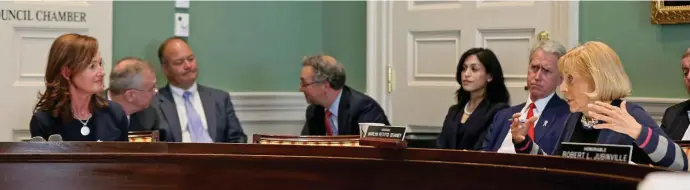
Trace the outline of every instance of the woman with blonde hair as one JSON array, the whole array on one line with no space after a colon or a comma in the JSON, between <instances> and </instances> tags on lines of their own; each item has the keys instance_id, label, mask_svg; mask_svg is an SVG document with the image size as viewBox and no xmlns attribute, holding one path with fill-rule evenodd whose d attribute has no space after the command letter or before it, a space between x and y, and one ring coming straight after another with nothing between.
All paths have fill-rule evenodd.
<instances>
[{"instance_id":1,"label":"woman with blonde hair","mask_svg":"<svg viewBox=\"0 0 690 190\"><path fill-rule=\"evenodd\" d=\"M675 143L660 129L656 123L643 108L638 105L622 100L631 93L631 84L618 56L609 46L603 43L594 41L586 43L572 50L559 59L558 68L564 78L560 88L568 103L571 113L566 121L561 138L557 144L556 153L561 142L570 142L625 145L633 145L632 161L639 164L651 164L666 167L675 170L688 170L687 157ZM521 153L544 154L537 144L524 137L526 130L515 118L511 126L513 139L517 150Z\"/></svg>"},{"instance_id":2,"label":"woman with blonde hair","mask_svg":"<svg viewBox=\"0 0 690 190\"><path fill-rule=\"evenodd\" d=\"M128 121L124 111L120 105L106 100L101 93L104 88L103 84L104 72L102 65L102 59L99 52L97 39L89 36L77 34L64 34L55 40L50 49L45 75L46 90L39 94L39 99L30 122L30 132L33 137L39 136L45 139L52 135L60 135L64 141L127 141Z\"/></svg>"}]
</instances>

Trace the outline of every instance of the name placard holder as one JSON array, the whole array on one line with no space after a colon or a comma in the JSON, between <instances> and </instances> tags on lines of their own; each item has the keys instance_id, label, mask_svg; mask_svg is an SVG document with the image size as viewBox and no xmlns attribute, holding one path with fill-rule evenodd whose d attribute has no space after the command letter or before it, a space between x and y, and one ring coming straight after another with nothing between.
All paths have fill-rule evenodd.
<instances>
[{"instance_id":1,"label":"name placard holder","mask_svg":"<svg viewBox=\"0 0 690 190\"><path fill-rule=\"evenodd\" d=\"M402 149L407 148L407 142L404 140L406 132L407 127L387 126L369 126L364 136L359 143L361 145L368 146L372 146L378 148L383 148Z\"/></svg>"},{"instance_id":2,"label":"name placard holder","mask_svg":"<svg viewBox=\"0 0 690 190\"><path fill-rule=\"evenodd\" d=\"M628 163L631 161L632 153L632 145L621 145L605 144L583 143L566 142L562 142L560 147L559 154L561 157L582 159L595 160L602 160L620 162Z\"/></svg>"}]
</instances>

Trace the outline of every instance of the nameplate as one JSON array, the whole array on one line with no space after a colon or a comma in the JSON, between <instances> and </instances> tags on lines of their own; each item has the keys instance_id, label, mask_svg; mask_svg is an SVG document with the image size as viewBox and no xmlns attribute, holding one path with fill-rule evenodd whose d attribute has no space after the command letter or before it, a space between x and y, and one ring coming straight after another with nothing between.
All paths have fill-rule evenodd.
<instances>
[{"instance_id":1,"label":"nameplate","mask_svg":"<svg viewBox=\"0 0 690 190\"><path fill-rule=\"evenodd\" d=\"M560 148L560 156L570 158L584 159L595 160L601 160L621 162L629 163L631 161L632 151L632 145L620 145L602 144L584 143L562 142Z\"/></svg>"},{"instance_id":2,"label":"nameplate","mask_svg":"<svg viewBox=\"0 0 690 190\"><path fill-rule=\"evenodd\" d=\"M365 137L388 138L402 140L404 140L405 135L407 127L386 126L369 126L366 133L364 137Z\"/></svg>"}]
</instances>

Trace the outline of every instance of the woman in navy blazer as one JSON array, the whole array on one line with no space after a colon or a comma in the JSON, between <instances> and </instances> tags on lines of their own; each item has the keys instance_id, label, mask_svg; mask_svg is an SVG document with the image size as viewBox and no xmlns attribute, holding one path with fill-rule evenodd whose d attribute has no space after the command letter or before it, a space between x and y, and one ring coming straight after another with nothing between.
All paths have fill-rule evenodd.
<instances>
[{"instance_id":1,"label":"woman in navy blazer","mask_svg":"<svg viewBox=\"0 0 690 190\"><path fill-rule=\"evenodd\" d=\"M66 34L57 38L53 43L50 50L45 74L46 88L45 92L39 94L39 99L30 122L30 132L33 137L39 136L45 139L54 134L60 135L64 141L127 141L128 121L124 111L120 105L108 101L102 96L104 72L102 66L102 59L99 52L97 39L89 36L77 34Z\"/></svg>"},{"instance_id":2,"label":"woman in navy blazer","mask_svg":"<svg viewBox=\"0 0 690 190\"><path fill-rule=\"evenodd\" d=\"M631 84L616 53L606 44L599 42L588 42L568 52L560 59L558 67L565 79L559 88L565 94L571 113L567 120L559 142L572 142L606 144L633 145L632 161L639 164L652 164L676 170L687 170L687 157L676 144L658 127L656 123L643 108L636 104L628 103L622 99L631 93ZM529 138L525 138L526 128L519 125L515 118L511 127L514 142L520 142L515 144L516 151L523 153L544 154L537 144L532 142ZM555 152L559 152L557 147Z\"/></svg>"},{"instance_id":3,"label":"woman in navy blazer","mask_svg":"<svg viewBox=\"0 0 690 190\"><path fill-rule=\"evenodd\" d=\"M500 110L509 107L509 93L505 84L501 66L497 57L491 50L482 48L472 48L464 53L461 57L458 64L456 74L456 80L462 87L456 91L457 99L457 104L450 107L446 116L441 133L437 140L437 147L444 149L456 149L479 150L495 113Z\"/></svg>"}]
</instances>

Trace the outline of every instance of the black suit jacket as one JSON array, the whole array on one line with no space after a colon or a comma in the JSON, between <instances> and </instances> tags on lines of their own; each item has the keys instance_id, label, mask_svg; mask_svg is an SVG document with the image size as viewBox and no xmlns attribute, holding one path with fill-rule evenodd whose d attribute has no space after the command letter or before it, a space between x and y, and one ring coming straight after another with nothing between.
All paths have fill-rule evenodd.
<instances>
[{"instance_id":1,"label":"black suit jacket","mask_svg":"<svg viewBox=\"0 0 690 190\"><path fill-rule=\"evenodd\" d=\"M390 124L383 110L377 102L368 96L346 86L343 86L338 111L338 135L359 135L359 123L382 123L389 126ZM313 104L308 106L306 113L306 121L302 131L302 135L326 135L325 120L325 107Z\"/></svg>"},{"instance_id":2,"label":"black suit jacket","mask_svg":"<svg viewBox=\"0 0 690 190\"><path fill-rule=\"evenodd\" d=\"M157 99L152 97L152 104L148 107L138 112L131 114L129 118L129 125L128 127L129 131L152 131L159 130L160 120L158 114L155 109L153 104L158 103ZM107 90L103 93L106 98L110 98ZM164 134L161 134L161 139L164 139Z\"/></svg>"},{"instance_id":3,"label":"black suit jacket","mask_svg":"<svg viewBox=\"0 0 690 190\"><path fill-rule=\"evenodd\" d=\"M127 119L124 111L120 105L114 102L109 102L108 107L95 110L92 114L92 118L88 123L93 135L91 141L128 141ZM54 117L48 112L35 112L30 122L30 132L32 137L40 136L47 140L50 135L57 134L61 134L63 141L74 141L76 135L80 134L79 130L81 125L68 127L64 126L59 119Z\"/></svg>"},{"instance_id":4,"label":"black suit jacket","mask_svg":"<svg viewBox=\"0 0 690 190\"><path fill-rule=\"evenodd\" d=\"M441 134L437 139L437 147L444 149L456 149L479 150L488 131L489 126L492 124L494 115L500 110L510 107L507 103L492 102L485 98L472 113L463 125L461 122L461 118L464 113L464 107L466 103L462 104L457 104L450 107L444 122Z\"/></svg>"},{"instance_id":5,"label":"black suit jacket","mask_svg":"<svg viewBox=\"0 0 690 190\"><path fill-rule=\"evenodd\" d=\"M681 140L687 129L690 124L687 111L690 110L690 100L685 101L672 106L666 109L660 126L663 131L673 140Z\"/></svg>"},{"instance_id":6,"label":"black suit jacket","mask_svg":"<svg viewBox=\"0 0 690 190\"><path fill-rule=\"evenodd\" d=\"M155 131L160 129L160 120L155 108L150 106L138 112L136 112L130 115L129 126L129 131ZM163 139L163 137L160 138Z\"/></svg>"},{"instance_id":7,"label":"black suit jacket","mask_svg":"<svg viewBox=\"0 0 690 190\"><path fill-rule=\"evenodd\" d=\"M247 139L234 110L229 93L224 91L197 84L197 89L202 103L209 135L214 142L239 143L246 143ZM159 93L155 97L159 102L153 104L160 117L160 133L166 137L160 139L170 142L182 142L182 129L180 124L179 117L173 95L168 84L163 88L159 89ZM184 102L179 103L184 104Z\"/></svg>"}]
</instances>

